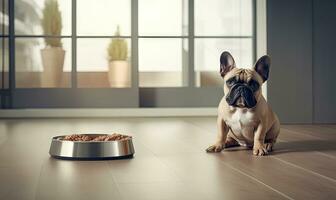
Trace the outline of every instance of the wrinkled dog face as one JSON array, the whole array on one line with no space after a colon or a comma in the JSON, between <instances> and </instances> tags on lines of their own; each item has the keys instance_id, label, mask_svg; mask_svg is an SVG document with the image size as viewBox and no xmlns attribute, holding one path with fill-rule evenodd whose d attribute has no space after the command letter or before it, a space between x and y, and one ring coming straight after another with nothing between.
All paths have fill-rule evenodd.
<instances>
[{"instance_id":1,"label":"wrinkled dog face","mask_svg":"<svg viewBox=\"0 0 336 200\"><path fill-rule=\"evenodd\" d=\"M261 85L268 79L270 63L270 57L266 56L261 57L256 63L253 69L249 69L237 68L234 60L232 56L229 52L222 52L220 59L220 73L224 80L224 91L226 102L231 106L245 108L254 108L260 98L261 94Z\"/></svg>"},{"instance_id":2,"label":"wrinkled dog face","mask_svg":"<svg viewBox=\"0 0 336 200\"><path fill-rule=\"evenodd\" d=\"M242 69L244 70L235 70L235 73L232 73L225 82L225 87L227 87L228 91L227 95L226 96L226 100L229 105L237 107L244 107L251 108L255 106L257 102L256 97L257 94L260 89L260 84L257 79L253 79L253 74L251 70L246 70Z\"/></svg>"}]
</instances>

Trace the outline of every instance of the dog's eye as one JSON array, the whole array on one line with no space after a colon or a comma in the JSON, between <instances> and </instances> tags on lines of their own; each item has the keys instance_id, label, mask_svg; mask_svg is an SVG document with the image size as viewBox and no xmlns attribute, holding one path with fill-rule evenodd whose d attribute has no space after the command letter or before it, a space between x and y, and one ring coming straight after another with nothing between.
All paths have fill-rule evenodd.
<instances>
[{"instance_id":1,"label":"dog's eye","mask_svg":"<svg viewBox=\"0 0 336 200\"><path fill-rule=\"evenodd\" d=\"M235 78L231 78L227 80L226 83L229 87L230 87L236 83L236 79Z\"/></svg>"},{"instance_id":2,"label":"dog's eye","mask_svg":"<svg viewBox=\"0 0 336 200\"><path fill-rule=\"evenodd\" d=\"M253 91L257 91L259 88L259 83L257 81L253 80L251 80L248 84L251 88Z\"/></svg>"}]
</instances>

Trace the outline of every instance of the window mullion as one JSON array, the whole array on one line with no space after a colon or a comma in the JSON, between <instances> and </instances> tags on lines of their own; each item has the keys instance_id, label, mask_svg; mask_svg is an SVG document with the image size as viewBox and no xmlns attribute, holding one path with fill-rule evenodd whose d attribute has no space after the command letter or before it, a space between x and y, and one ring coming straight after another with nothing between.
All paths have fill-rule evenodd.
<instances>
[{"instance_id":1,"label":"window mullion","mask_svg":"<svg viewBox=\"0 0 336 200\"><path fill-rule=\"evenodd\" d=\"M71 83L71 88L77 88L77 11L77 0L72 0L72 32L71 36L72 40L72 58Z\"/></svg>"},{"instance_id":2,"label":"window mullion","mask_svg":"<svg viewBox=\"0 0 336 200\"><path fill-rule=\"evenodd\" d=\"M195 83L194 78L195 80L194 63L194 0L189 0L188 7L189 5L188 14L188 46L189 56L188 65L188 69L183 78L184 82L186 80L187 85L184 86L190 87L194 87Z\"/></svg>"},{"instance_id":3,"label":"window mullion","mask_svg":"<svg viewBox=\"0 0 336 200\"><path fill-rule=\"evenodd\" d=\"M137 88L139 87L138 78L139 74L138 73L138 37L139 39L138 30L138 0L131 0L131 67L131 87L133 88Z\"/></svg>"},{"instance_id":4,"label":"window mullion","mask_svg":"<svg viewBox=\"0 0 336 200\"><path fill-rule=\"evenodd\" d=\"M8 6L9 12L8 11L9 22L8 20L9 26L8 32L9 38L9 42L8 46L9 52L9 100L10 101L6 101L7 106L10 108L12 108L12 99L13 91L15 88L15 79L16 81L15 74L15 38L14 34L15 30L15 26L14 22L15 20L14 16L15 8L14 1L9 0L8 2Z\"/></svg>"}]
</instances>

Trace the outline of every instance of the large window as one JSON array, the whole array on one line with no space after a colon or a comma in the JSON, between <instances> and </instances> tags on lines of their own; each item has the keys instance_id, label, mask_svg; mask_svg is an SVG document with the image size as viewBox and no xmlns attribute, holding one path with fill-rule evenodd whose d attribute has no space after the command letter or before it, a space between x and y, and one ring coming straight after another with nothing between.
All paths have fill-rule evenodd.
<instances>
[{"instance_id":1,"label":"large window","mask_svg":"<svg viewBox=\"0 0 336 200\"><path fill-rule=\"evenodd\" d=\"M77 72L78 87L83 88L122 87L131 87L131 66L132 62L131 55L131 0L101 0L97 1L91 0L77 0L77 13L76 17L77 31Z\"/></svg>"},{"instance_id":2,"label":"large window","mask_svg":"<svg viewBox=\"0 0 336 200\"><path fill-rule=\"evenodd\" d=\"M17 88L67 88L71 87L71 78L70 74L72 67L72 40L71 42L72 28L71 18L72 14L72 3L68 0L34 0L30 1L20 0L14 0L15 34L15 84Z\"/></svg>"},{"instance_id":3,"label":"large window","mask_svg":"<svg viewBox=\"0 0 336 200\"><path fill-rule=\"evenodd\" d=\"M179 87L183 86L183 75L184 71L188 66L188 22L188 0L140 0L139 5L138 25L139 31L139 87Z\"/></svg>"},{"instance_id":4,"label":"large window","mask_svg":"<svg viewBox=\"0 0 336 200\"><path fill-rule=\"evenodd\" d=\"M195 71L196 75L195 82L196 86L211 86L222 85L222 78L218 76L219 64L219 55L225 50L230 52L236 58L236 62L239 67L251 67L253 60L253 53L254 49L253 44L253 2L250 0L212 0L208 1L200 0L195 0L195 66Z\"/></svg>"},{"instance_id":5,"label":"large window","mask_svg":"<svg viewBox=\"0 0 336 200\"><path fill-rule=\"evenodd\" d=\"M255 59L255 45L254 6L255 0L98 0L1 0L0 40L2 73L1 80L1 88L12 84L12 89L61 89L89 89L93 90L106 89L130 89L145 93L142 102L147 100L166 99L160 95L167 91L172 93L167 96L196 93L207 88L213 91L221 87L223 83L218 73L219 69L219 56L222 51L230 51L236 59L237 64L241 67L250 67ZM12 69L11 79L5 78L8 73ZM164 92L153 91L165 88ZM8 10L12 10L11 18ZM190 90L184 94L182 90ZM209 96L210 93L201 93ZM10 25L15 28L10 29Z\"/></svg>"}]
</instances>

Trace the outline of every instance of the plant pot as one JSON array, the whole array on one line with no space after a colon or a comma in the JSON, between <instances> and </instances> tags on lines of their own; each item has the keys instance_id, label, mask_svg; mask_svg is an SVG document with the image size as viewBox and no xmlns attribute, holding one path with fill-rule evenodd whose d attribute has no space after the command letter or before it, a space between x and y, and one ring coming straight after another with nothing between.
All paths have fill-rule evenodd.
<instances>
[{"instance_id":1,"label":"plant pot","mask_svg":"<svg viewBox=\"0 0 336 200\"><path fill-rule=\"evenodd\" d=\"M60 47L49 47L51 48L46 48L41 50L41 54L43 67L43 71L42 75L41 82L42 87L60 87L61 83L62 76L64 63L65 54L65 50L64 50Z\"/></svg>"},{"instance_id":2,"label":"plant pot","mask_svg":"<svg viewBox=\"0 0 336 200\"><path fill-rule=\"evenodd\" d=\"M130 87L130 67L127 61L122 60L118 60L116 61L112 61L109 63L109 67L108 76L110 87L115 87L119 88Z\"/></svg>"}]
</instances>

